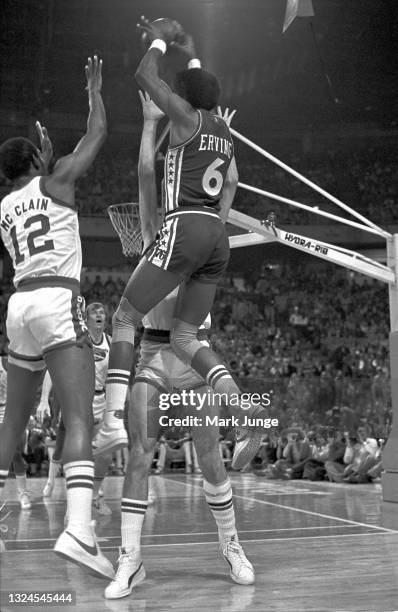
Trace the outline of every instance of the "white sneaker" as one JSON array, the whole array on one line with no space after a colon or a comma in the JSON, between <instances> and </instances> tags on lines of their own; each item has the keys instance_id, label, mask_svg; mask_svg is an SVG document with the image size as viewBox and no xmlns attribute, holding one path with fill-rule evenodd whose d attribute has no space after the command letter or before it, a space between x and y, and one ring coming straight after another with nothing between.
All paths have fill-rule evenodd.
<instances>
[{"instance_id":1,"label":"white sneaker","mask_svg":"<svg viewBox=\"0 0 398 612\"><path fill-rule=\"evenodd\" d=\"M112 424L110 425L103 424L100 430L92 441L93 455L95 457L111 450L117 450L117 449L128 445L128 436L124 426L123 417L124 416L112 418Z\"/></svg>"},{"instance_id":2,"label":"white sneaker","mask_svg":"<svg viewBox=\"0 0 398 612\"><path fill-rule=\"evenodd\" d=\"M96 575L108 578L113 578L115 573L112 564L102 553L97 543L93 527L91 528L93 540L93 545L89 545L83 542L75 535L66 529L61 534L55 543L54 552L58 555L72 562L90 569Z\"/></svg>"},{"instance_id":3,"label":"white sneaker","mask_svg":"<svg viewBox=\"0 0 398 612\"><path fill-rule=\"evenodd\" d=\"M45 498L51 497L53 492L54 484L53 482L47 481L47 482L43 490L42 496Z\"/></svg>"},{"instance_id":4,"label":"white sneaker","mask_svg":"<svg viewBox=\"0 0 398 612\"><path fill-rule=\"evenodd\" d=\"M106 599L117 599L125 597L131 594L133 588L143 581L146 576L140 553L134 552L126 553L124 548L119 548L119 557L117 563L117 567L115 576L111 583L106 588L104 594Z\"/></svg>"},{"instance_id":5,"label":"white sneaker","mask_svg":"<svg viewBox=\"0 0 398 612\"><path fill-rule=\"evenodd\" d=\"M222 542L220 545L220 552L230 567L230 577L237 583L243 585L249 585L255 583L255 575L253 566L246 557L242 547L237 540L232 539Z\"/></svg>"},{"instance_id":6,"label":"white sneaker","mask_svg":"<svg viewBox=\"0 0 398 612\"><path fill-rule=\"evenodd\" d=\"M239 470L245 467L254 457L260 447L264 432L260 430L250 430L242 428L236 431L236 442L231 465L235 470Z\"/></svg>"},{"instance_id":7,"label":"white sneaker","mask_svg":"<svg viewBox=\"0 0 398 612\"><path fill-rule=\"evenodd\" d=\"M31 507L31 502L29 494L26 490L22 492L18 493L20 504L22 510L30 509Z\"/></svg>"},{"instance_id":8,"label":"white sneaker","mask_svg":"<svg viewBox=\"0 0 398 612\"><path fill-rule=\"evenodd\" d=\"M101 496L96 497L98 498L93 498L93 507L98 513L99 514L104 516L108 516L112 514L112 510L111 509L106 503L103 497Z\"/></svg>"}]
</instances>

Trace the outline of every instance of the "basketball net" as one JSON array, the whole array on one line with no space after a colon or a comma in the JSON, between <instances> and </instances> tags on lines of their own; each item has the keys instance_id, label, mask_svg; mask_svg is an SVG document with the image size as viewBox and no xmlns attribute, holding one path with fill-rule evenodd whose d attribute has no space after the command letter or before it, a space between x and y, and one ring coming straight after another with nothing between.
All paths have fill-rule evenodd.
<instances>
[{"instance_id":1,"label":"basketball net","mask_svg":"<svg viewBox=\"0 0 398 612\"><path fill-rule=\"evenodd\" d=\"M142 253L142 241L139 211L139 207L137 203L123 203L109 206L107 209L111 222L121 241L123 253L126 257L133 257Z\"/></svg>"}]
</instances>

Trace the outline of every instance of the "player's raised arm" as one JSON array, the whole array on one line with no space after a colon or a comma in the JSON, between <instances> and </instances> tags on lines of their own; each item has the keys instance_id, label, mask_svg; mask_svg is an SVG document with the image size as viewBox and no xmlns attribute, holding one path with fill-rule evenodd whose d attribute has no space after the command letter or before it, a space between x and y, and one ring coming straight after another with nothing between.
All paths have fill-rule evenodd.
<instances>
[{"instance_id":1,"label":"player's raised arm","mask_svg":"<svg viewBox=\"0 0 398 612\"><path fill-rule=\"evenodd\" d=\"M139 211L141 226L141 230L144 250L152 243L159 228L159 221L157 211L157 199L155 173L155 149L156 131L159 119L163 117L164 113L156 106L147 93L139 91L139 94L143 110L143 128L140 149L138 168L139 190Z\"/></svg>"},{"instance_id":2,"label":"player's raised arm","mask_svg":"<svg viewBox=\"0 0 398 612\"><path fill-rule=\"evenodd\" d=\"M86 133L81 139L72 153L58 160L53 171L52 176L48 178L49 185L55 183L73 183L80 176L86 172L93 162L100 149L106 137L107 129L106 114L101 94L102 82L102 60L95 55L93 59L89 58L85 70L87 82L87 89L89 101L89 113Z\"/></svg>"},{"instance_id":3,"label":"player's raised arm","mask_svg":"<svg viewBox=\"0 0 398 612\"><path fill-rule=\"evenodd\" d=\"M190 104L184 99L172 91L168 85L159 77L159 61L162 55L166 52L167 44L173 42L163 32L161 27L154 22L150 23L145 17L141 17L141 21L137 26L139 30L146 33L151 41L151 45L147 52L142 59L135 73L135 78L142 89L146 91L155 103L170 119L173 123L183 126L192 132L197 127L197 114Z\"/></svg>"}]
</instances>

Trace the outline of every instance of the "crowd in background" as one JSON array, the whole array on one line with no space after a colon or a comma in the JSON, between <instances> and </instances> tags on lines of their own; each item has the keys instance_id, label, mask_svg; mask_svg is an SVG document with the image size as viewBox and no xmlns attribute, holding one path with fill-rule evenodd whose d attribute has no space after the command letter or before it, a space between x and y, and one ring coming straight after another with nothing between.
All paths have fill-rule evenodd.
<instances>
[{"instance_id":1,"label":"crowd in background","mask_svg":"<svg viewBox=\"0 0 398 612\"><path fill-rule=\"evenodd\" d=\"M279 156L284 162L333 195L377 224L385 225L398 221L397 193L398 169L392 149L384 145L350 151L325 148L321 153L294 154L286 152ZM105 151L101 152L91 169L77 182L76 201L82 215L106 215L106 208L111 204L138 201L137 152L124 150ZM242 183L257 187L311 206L318 206L323 210L337 214L342 214L333 204L284 170L252 151L240 145L237 153L239 160L239 176ZM255 194L244 189L238 189L234 204L234 208L258 218L264 218L266 211L276 211L278 224L314 224L331 223L331 220ZM164 158L159 152L157 167L160 182ZM0 195L7 193L7 183L0 180Z\"/></svg>"},{"instance_id":2,"label":"crowd in background","mask_svg":"<svg viewBox=\"0 0 398 612\"><path fill-rule=\"evenodd\" d=\"M324 189L376 223L383 225L398 221L398 209L395 205L397 200L398 166L387 147L365 149L357 153L329 150L322 153L301 155L285 154L281 160ZM138 201L137 155L117 153L111 156L101 155L86 176L78 183L76 197L81 214L106 214L106 207L119 202ZM339 215L339 210L306 185L275 165L243 149L239 149L239 176L242 183L257 187L311 206L319 206L323 210ZM239 188L234 203L234 208L258 218L264 218L264 211L274 210L279 224L309 224L332 223L329 219L263 197ZM162 156L159 155L158 166L160 176L162 169Z\"/></svg>"}]
</instances>

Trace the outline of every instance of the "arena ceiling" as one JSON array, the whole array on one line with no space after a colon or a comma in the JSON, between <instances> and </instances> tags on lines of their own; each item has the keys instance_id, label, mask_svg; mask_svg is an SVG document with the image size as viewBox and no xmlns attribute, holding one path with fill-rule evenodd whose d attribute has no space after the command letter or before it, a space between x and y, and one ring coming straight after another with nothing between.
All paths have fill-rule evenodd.
<instances>
[{"instance_id":1,"label":"arena ceiling","mask_svg":"<svg viewBox=\"0 0 398 612\"><path fill-rule=\"evenodd\" d=\"M393 0L313 0L314 18L297 18L283 35L282 30L286 0L167 0L149 0L1 0L0 78L0 107L40 114L45 108L61 112L86 112L83 66L89 54L98 53L104 58L104 95L111 121L141 121L133 73L144 50L134 28L141 13L151 18L169 16L178 20L195 36L199 53L206 67L216 72L223 85L223 103L239 109L239 125L252 133L258 129L329 126L338 123L363 123L387 127L395 126L397 84L393 61L396 55L393 38L395 10ZM171 56L165 69L166 79L179 60Z\"/></svg>"}]
</instances>

